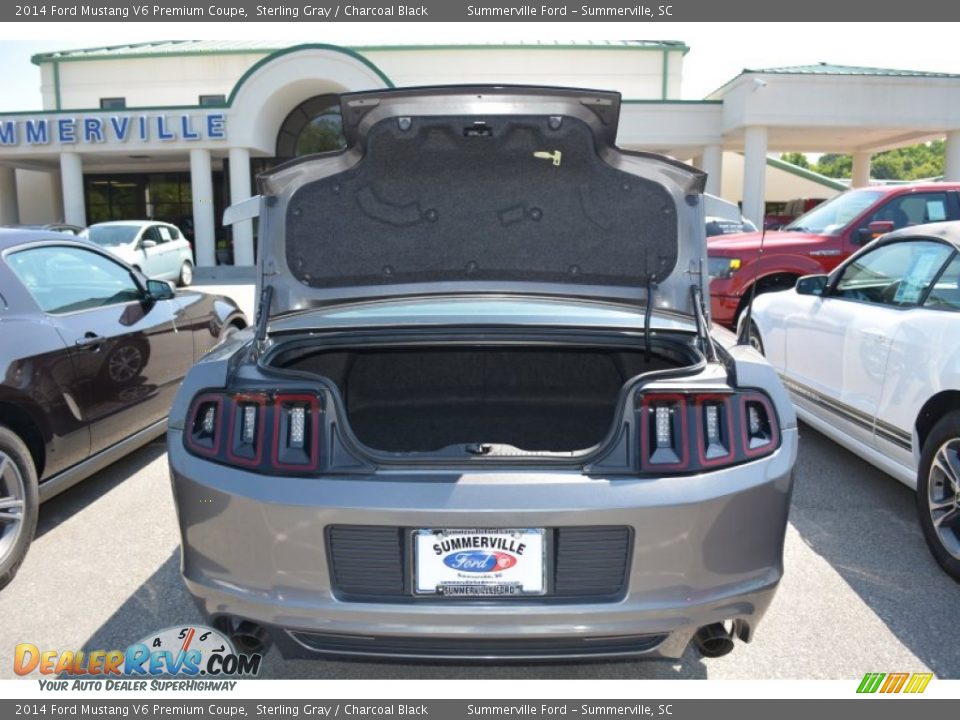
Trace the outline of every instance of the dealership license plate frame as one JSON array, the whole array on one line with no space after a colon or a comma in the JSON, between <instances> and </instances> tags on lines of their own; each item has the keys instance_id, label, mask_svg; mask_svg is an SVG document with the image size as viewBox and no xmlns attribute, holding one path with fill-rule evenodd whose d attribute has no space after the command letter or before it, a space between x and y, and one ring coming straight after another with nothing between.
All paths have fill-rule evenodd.
<instances>
[{"instance_id":1,"label":"dealership license plate frame","mask_svg":"<svg viewBox=\"0 0 960 720\"><path fill-rule=\"evenodd\" d=\"M420 598L442 598L446 600L504 600L541 598L550 594L548 569L552 560L552 531L547 528L463 528L435 527L415 529L410 532L410 546L412 561L409 575L413 596ZM537 536L540 542L540 553L539 562L534 565L540 588L532 590L523 590L525 583L521 582L520 591L500 594L479 590L470 593L471 587L482 588L505 587L509 584L501 582L465 581L461 583L445 583L430 587L421 586L420 538L432 538L461 535L483 535L485 534L498 535ZM443 592L442 587L456 585L460 590L453 592ZM428 558L435 559L435 555Z\"/></svg>"}]
</instances>

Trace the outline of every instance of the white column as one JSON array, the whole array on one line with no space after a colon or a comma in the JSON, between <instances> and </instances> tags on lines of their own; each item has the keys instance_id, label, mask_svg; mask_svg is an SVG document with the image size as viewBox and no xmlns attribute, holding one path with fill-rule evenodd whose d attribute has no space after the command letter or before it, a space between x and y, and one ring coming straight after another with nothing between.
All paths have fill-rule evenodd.
<instances>
[{"instance_id":1,"label":"white column","mask_svg":"<svg viewBox=\"0 0 960 720\"><path fill-rule=\"evenodd\" d=\"M960 181L960 129L948 132L946 136L945 149L945 169L944 180L954 182Z\"/></svg>"},{"instance_id":2,"label":"white column","mask_svg":"<svg viewBox=\"0 0 960 720\"><path fill-rule=\"evenodd\" d=\"M765 191L765 180L767 145L767 131L765 127L752 126L745 129L744 148L743 204L742 209L743 215L758 227L762 227L764 213Z\"/></svg>"},{"instance_id":3,"label":"white column","mask_svg":"<svg viewBox=\"0 0 960 720\"><path fill-rule=\"evenodd\" d=\"M871 163L872 153L865 151L860 151L852 153L852 187L858 188L868 186L870 181Z\"/></svg>"},{"instance_id":4,"label":"white column","mask_svg":"<svg viewBox=\"0 0 960 720\"><path fill-rule=\"evenodd\" d=\"M211 159L210 151L203 149L190 149L190 165L195 255L198 267L212 266L216 264L215 244L216 240Z\"/></svg>"},{"instance_id":5,"label":"white column","mask_svg":"<svg viewBox=\"0 0 960 720\"><path fill-rule=\"evenodd\" d=\"M721 190L721 178L723 149L721 145L717 144L715 145L709 145L704 148L700 167L708 175L706 185L705 192L715 196L720 196Z\"/></svg>"},{"instance_id":6,"label":"white column","mask_svg":"<svg viewBox=\"0 0 960 720\"><path fill-rule=\"evenodd\" d=\"M19 215L18 198L16 176L16 170L14 167L0 166L0 225L14 225L19 224Z\"/></svg>"},{"instance_id":7,"label":"white column","mask_svg":"<svg viewBox=\"0 0 960 720\"><path fill-rule=\"evenodd\" d=\"M230 148L229 153L229 163L231 204L235 204L251 197L250 154L247 148ZM238 266L250 266L255 264L253 244L252 220L244 220L233 225L234 264Z\"/></svg>"},{"instance_id":8,"label":"white column","mask_svg":"<svg viewBox=\"0 0 960 720\"><path fill-rule=\"evenodd\" d=\"M79 154L71 152L65 152L60 154L61 182L63 191L64 219L65 223L81 226L86 226L86 221L84 197L82 160Z\"/></svg>"}]
</instances>

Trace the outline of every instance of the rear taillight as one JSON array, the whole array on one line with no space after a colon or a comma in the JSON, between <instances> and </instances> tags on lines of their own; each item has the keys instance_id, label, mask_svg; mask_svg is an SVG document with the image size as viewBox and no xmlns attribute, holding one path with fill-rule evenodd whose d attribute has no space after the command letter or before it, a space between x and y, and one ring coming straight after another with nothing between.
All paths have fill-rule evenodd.
<instances>
[{"instance_id":1,"label":"rear taillight","mask_svg":"<svg viewBox=\"0 0 960 720\"><path fill-rule=\"evenodd\" d=\"M773 452L779 445L778 421L771 402L762 392L751 391L734 393L679 393L645 392L638 396L639 444L643 472L662 473L697 472L747 461Z\"/></svg>"},{"instance_id":2,"label":"rear taillight","mask_svg":"<svg viewBox=\"0 0 960 720\"><path fill-rule=\"evenodd\" d=\"M248 393L203 393L195 398L190 409L184 439L187 450L224 464L252 468L267 472L313 472L320 464L321 405L318 396L308 393Z\"/></svg>"}]
</instances>

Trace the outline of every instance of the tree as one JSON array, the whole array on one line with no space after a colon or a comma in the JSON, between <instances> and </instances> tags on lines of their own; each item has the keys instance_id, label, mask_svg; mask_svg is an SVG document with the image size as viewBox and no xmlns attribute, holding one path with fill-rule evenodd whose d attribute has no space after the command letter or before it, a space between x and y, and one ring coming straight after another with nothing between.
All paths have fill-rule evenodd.
<instances>
[{"instance_id":1,"label":"tree","mask_svg":"<svg viewBox=\"0 0 960 720\"><path fill-rule=\"evenodd\" d=\"M852 156L845 154L829 153L821 156L817 163L813 168L814 171L826 176L834 178L850 178L852 174Z\"/></svg>"},{"instance_id":2,"label":"tree","mask_svg":"<svg viewBox=\"0 0 960 720\"><path fill-rule=\"evenodd\" d=\"M805 154L798 152L789 152L781 154L780 159L801 168L806 169L810 169L810 164Z\"/></svg>"},{"instance_id":3,"label":"tree","mask_svg":"<svg viewBox=\"0 0 960 720\"><path fill-rule=\"evenodd\" d=\"M871 160L871 175L872 179L893 180L918 180L942 176L944 172L944 156L945 144L943 140L928 142L874 154ZM821 156L819 160L811 169L823 175L834 178L850 178L852 174L852 156L845 154L829 153ZM797 153L788 153L781 157L787 161L786 155L793 156Z\"/></svg>"}]
</instances>

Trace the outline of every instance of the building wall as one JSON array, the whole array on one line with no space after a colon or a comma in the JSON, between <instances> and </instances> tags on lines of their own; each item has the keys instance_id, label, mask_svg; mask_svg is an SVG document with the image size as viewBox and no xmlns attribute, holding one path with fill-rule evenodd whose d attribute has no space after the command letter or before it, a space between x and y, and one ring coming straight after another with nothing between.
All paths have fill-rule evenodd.
<instances>
[{"instance_id":1,"label":"building wall","mask_svg":"<svg viewBox=\"0 0 960 720\"><path fill-rule=\"evenodd\" d=\"M679 98L682 75L683 52L618 47L607 49L593 47L548 49L533 46L525 48L362 49L357 51L372 62L398 86L469 83L532 84L618 90L627 99L662 99L665 86L669 98ZM238 80L257 62L270 54L267 50L241 54L132 57L121 59L91 59L58 61L61 110L98 108L102 97L124 97L128 107L196 105L200 95L221 94L228 96ZM57 109L54 63L41 65L41 87L45 110ZM666 84L663 68L667 61Z\"/></svg>"}]
</instances>

